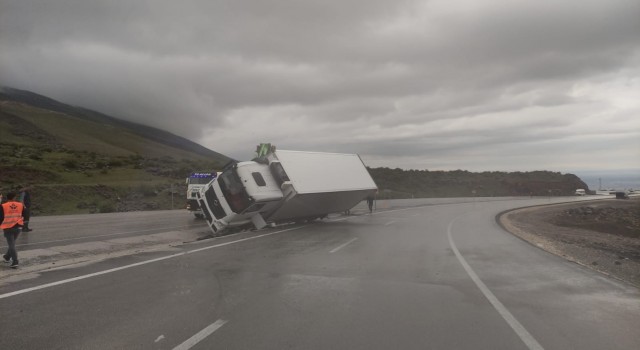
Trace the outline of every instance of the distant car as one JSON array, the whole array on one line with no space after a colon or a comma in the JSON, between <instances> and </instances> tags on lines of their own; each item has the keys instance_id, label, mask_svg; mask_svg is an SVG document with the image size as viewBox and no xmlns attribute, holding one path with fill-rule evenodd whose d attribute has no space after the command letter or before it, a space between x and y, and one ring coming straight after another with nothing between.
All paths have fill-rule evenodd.
<instances>
[{"instance_id":1,"label":"distant car","mask_svg":"<svg viewBox=\"0 0 640 350\"><path fill-rule=\"evenodd\" d=\"M585 189L576 189L575 194L575 195L582 196L586 195L586 193Z\"/></svg>"},{"instance_id":2,"label":"distant car","mask_svg":"<svg viewBox=\"0 0 640 350\"><path fill-rule=\"evenodd\" d=\"M629 199L629 197L627 193L623 192L615 192L616 198L617 199Z\"/></svg>"}]
</instances>

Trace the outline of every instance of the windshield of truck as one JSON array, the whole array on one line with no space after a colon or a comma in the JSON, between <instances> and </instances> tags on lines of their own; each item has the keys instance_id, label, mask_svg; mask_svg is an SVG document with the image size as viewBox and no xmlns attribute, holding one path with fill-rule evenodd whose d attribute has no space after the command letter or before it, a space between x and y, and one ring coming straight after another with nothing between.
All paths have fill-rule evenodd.
<instances>
[{"instance_id":1,"label":"windshield of truck","mask_svg":"<svg viewBox=\"0 0 640 350\"><path fill-rule=\"evenodd\" d=\"M210 182L213 178L214 177L193 177L189 178L189 184L193 185L206 184Z\"/></svg>"},{"instance_id":2,"label":"windshield of truck","mask_svg":"<svg viewBox=\"0 0 640 350\"><path fill-rule=\"evenodd\" d=\"M231 208L233 212L238 213L242 212L251 204L239 177L234 169L231 169L224 172L219 179L219 183L224 196Z\"/></svg>"}]
</instances>

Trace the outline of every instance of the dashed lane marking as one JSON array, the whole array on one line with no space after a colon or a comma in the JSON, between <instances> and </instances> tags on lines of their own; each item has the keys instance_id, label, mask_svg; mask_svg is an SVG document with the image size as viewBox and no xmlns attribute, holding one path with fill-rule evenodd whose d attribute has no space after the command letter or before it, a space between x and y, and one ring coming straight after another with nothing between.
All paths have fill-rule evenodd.
<instances>
[{"instance_id":1,"label":"dashed lane marking","mask_svg":"<svg viewBox=\"0 0 640 350\"><path fill-rule=\"evenodd\" d=\"M357 240L359 238L353 238L353 239L335 248L328 253L334 253L345 247L351 243Z\"/></svg>"},{"instance_id":2,"label":"dashed lane marking","mask_svg":"<svg viewBox=\"0 0 640 350\"><path fill-rule=\"evenodd\" d=\"M187 350L191 348L203 340L224 325L228 321L220 319L215 322L197 333L193 336L174 348L172 350Z\"/></svg>"}]
</instances>

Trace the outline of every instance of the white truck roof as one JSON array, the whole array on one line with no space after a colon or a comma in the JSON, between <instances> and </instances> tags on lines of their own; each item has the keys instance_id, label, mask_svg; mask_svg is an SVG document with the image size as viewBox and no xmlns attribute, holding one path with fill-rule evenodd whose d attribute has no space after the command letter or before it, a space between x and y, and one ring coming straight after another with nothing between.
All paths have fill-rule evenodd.
<instances>
[{"instance_id":1,"label":"white truck roof","mask_svg":"<svg viewBox=\"0 0 640 350\"><path fill-rule=\"evenodd\" d=\"M296 191L301 194L306 193L331 192L376 189L377 187L359 156L355 154L348 154L278 150L276 150L275 154L292 183Z\"/></svg>"}]
</instances>

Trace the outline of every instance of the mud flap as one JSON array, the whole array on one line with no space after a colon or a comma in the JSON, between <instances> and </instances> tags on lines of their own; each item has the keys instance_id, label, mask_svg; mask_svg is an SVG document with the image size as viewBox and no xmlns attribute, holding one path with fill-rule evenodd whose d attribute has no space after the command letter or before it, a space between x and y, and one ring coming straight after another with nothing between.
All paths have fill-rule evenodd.
<instances>
[{"instance_id":1,"label":"mud flap","mask_svg":"<svg viewBox=\"0 0 640 350\"><path fill-rule=\"evenodd\" d=\"M256 229L261 229L267 225L265 221L261 215L260 214L256 214L250 217L253 224Z\"/></svg>"}]
</instances>

